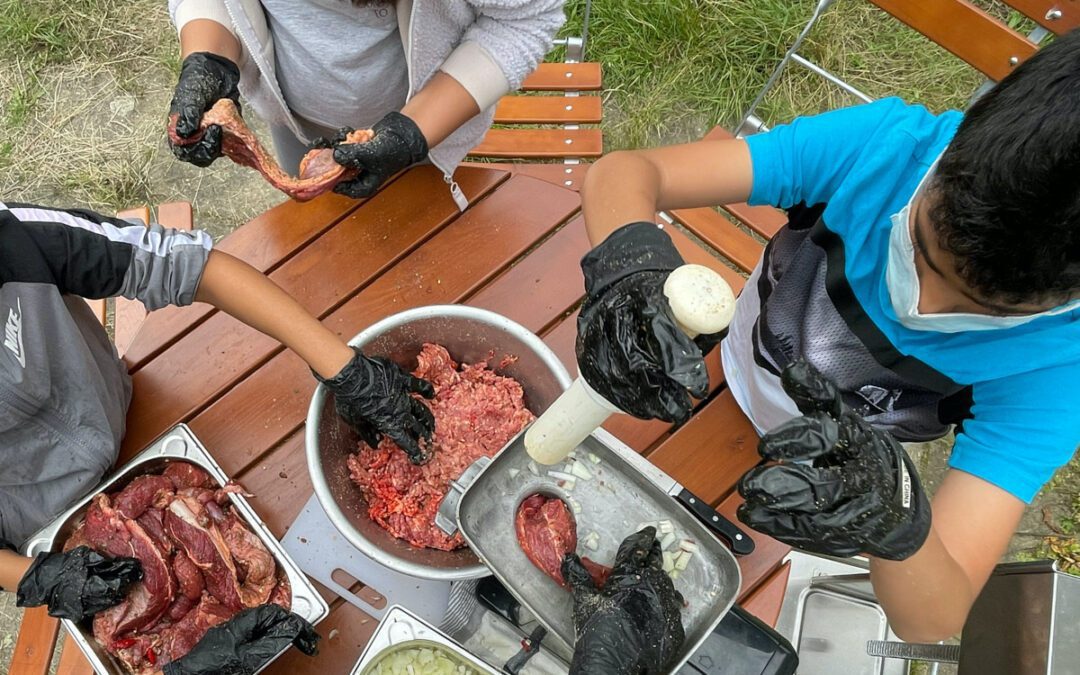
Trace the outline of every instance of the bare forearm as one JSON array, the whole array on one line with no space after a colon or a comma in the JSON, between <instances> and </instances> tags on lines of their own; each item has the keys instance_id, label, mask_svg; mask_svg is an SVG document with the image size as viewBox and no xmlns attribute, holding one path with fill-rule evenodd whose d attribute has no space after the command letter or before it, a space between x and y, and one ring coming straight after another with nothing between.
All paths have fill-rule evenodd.
<instances>
[{"instance_id":1,"label":"bare forearm","mask_svg":"<svg viewBox=\"0 0 1080 675\"><path fill-rule=\"evenodd\" d=\"M327 378L335 376L353 356L352 350L334 333L309 314L297 301L268 278L247 264L225 253L216 250L211 253L196 296L197 301L209 303L259 331L278 340L298 354L314 371Z\"/></svg>"},{"instance_id":2,"label":"bare forearm","mask_svg":"<svg viewBox=\"0 0 1080 675\"><path fill-rule=\"evenodd\" d=\"M32 562L31 558L25 557L13 551L7 550L0 550L0 588L13 592L18 588L18 584L25 575Z\"/></svg>"},{"instance_id":3,"label":"bare forearm","mask_svg":"<svg viewBox=\"0 0 1080 675\"><path fill-rule=\"evenodd\" d=\"M936 531L932 529L926 543L915 555L904 561L871 560L871 580L877 597L885 610L894 631L904 640L916 642L935 642L949 638L960 632L978 592L961 566L950 554Z\"/></svg>"},{"instance_id":4,"label":"bare forearm","mask_svg":"<svg viewBox=\"0 0 1080 675\"><path fill-rule=\"evenodd\" d=\"M180 37L182 58L196 52L208 52L227 58L235 63L239 62L241 51L239 42L233 34L224 26L214 21L206 19L199 19L187 23L181 31Z\"/></svg>"},{"instance_id":5,"label":"bare forearm","mask_svg":"<svg viewBox=\"0 0 1080 675\"><path fill-rule=\"evenodd\" d=\"M402 109L402 113L414 121L424 135L429 147L433 147L442 141L462 125L481 111L472 96L457 80L444 72L437 72L420 91L413 96Z\"/></svg>"}]
</instances>

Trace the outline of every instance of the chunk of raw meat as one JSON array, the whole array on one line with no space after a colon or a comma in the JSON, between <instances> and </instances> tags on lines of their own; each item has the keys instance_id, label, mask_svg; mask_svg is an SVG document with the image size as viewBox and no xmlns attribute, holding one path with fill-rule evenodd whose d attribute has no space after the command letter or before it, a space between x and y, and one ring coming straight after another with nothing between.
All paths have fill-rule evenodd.
<instances>
[{"instance_id":1,"label":"chunk of raw meat","mask_svg":"<svg viewBox=\"0 0 1080 675\"><path fill-rule=\"evenodd\" d=\"M522 550L534 565L562 586L566 585L561 570L562 561L566 554L575 551L577 546L576 526L571 512L565 503L560 499L539 494L534 494L525 499L518 508L515 520L515 528Z\"/></svg>"},{"instance_id":2,"label":"chunk of raw meat","mask_svg":"<svg viewBox=\"0 0 1080 675\"><path fill-rule=\"evenodd\" d=\"M426 343L417 358L418 366L413 374L432 382L436 393L431 401L421 399L432 411L435 421L431 460L422 466L413 465L402 450L385 436L376 449L361 443L358 452L347 459L351 479L360 488L370 518L394 536L419 547L453 550L465 545L461 535L448 536L434 524L434 518L452 480L457 479L477 458L493 456L535 417L524 405L524 393L520 384L512 378L499 375L484 362L458 367L444 347Z\"/></svg>"},{"instance_id":3,"label":"chunk of raw meat","mask_svg":"<svg viewBox=\"0 0 1080 675\"><path fill-rule=\"evenodd\" d=\"M141 516L153 505L162 508L167 504L175 490L173 483L169 478L161 475L146 475L137 477L125 488L112 498L113 506L120 515L129 519L137 519Z\"/></svg>"},{"instance_id":4,"label":"chunk of raw meat","mask_svg":"<svg viewBox=\"0 0 1080 675\"><path fill-rule=\"evenodd\" d=\"M151 508L136 520L139 524L161 550L163 554L167 556L173 553L174 547L172 542L164 531L163 518L163 512L161 508Z\"/></svg>"},{"instance_id":5,"label":"chunk of raw meat","mask_svg":"<svg viewBox=\"0 0 1080 675\"><path fill-rule=\"evenodd\" d=\"M220 532L207 513L204 505L191 496L178 494L165 512L164 521L166 531L169 535L203 573L207 589L217 600L230 609L239 610L244 608L236 569L226 543Z\"/></svg>"},{"instance_id":6,"label":"chunk of raw meat","mask_svg":"<svg viewBox=\"0 0 1080 675\"><path fill-rule=\"evenodd\" d=\"M220 528L226 544L242 575L243 582L240 588L241 597L245 607L253 607L264 604L268 601L277 583L276 572L276 564L272 556L257 536L246 527L234 513L229 513Z\"/></svg>"},{"instance_id":7,"label":"chunk of raw meat","mask_svg":"<svg viewBox=\"0 0 1080 675\"><path fill-rule=\"evenodd\" d=\"M203 594L205 582L202 572L183 551L177 551L172 560L172 566L177 579L179 590L177 598L166 614L171 621L175 622L180 620L193 608L197 605Z\"/></svg>"},{"instance_id":8,"label":"chunk of raw meat","mask_svg":"<svg viewBox=\"0 0 1080 675\"><path fill-rule=\"evenodd\" d=\"M272 156L261 144L240 115L235 103L228 99L221 99L203 115L200 131L189 138L181 138L176 132L177 114L170 117L168 132L170 140L174 145L189 145L199 141L208 126L217 125L222 128L222 152L236 163L256 169L275 187L298 201L306 201L332 189L339 182L355 177L356 171L335 163L332 149L316 149L307 153L300 163L300 177L292 177L283 171ZM348 143L361 143L370 140L374 134L369 130L356 130L347 137Z\"/></svg>"},{"instance_id":9,"label":"chunk of raw meat","mask_svg":"<svg viewBox=\"0 0 1080 675\"><path fill-rule=\"evenodd\" d=\"M292 592L291 588L291 584L286 573L283 570L279 572L277 579L277 584L270 596L269 603L276 604L287 610L291 609Z\"/></svg>"},{"instance_id":10,"label":"chunk of raw meat","mask_svg":"<svg viewBox=\"0 0 1080 675\"><path fill-rule=\"evenodd\" d=\"M187 462L172 462L166 466L161 476L169 478L177 491L188 488L213 488L215 484L211 475L201 468Z\"/></svg>"}]
</instances>

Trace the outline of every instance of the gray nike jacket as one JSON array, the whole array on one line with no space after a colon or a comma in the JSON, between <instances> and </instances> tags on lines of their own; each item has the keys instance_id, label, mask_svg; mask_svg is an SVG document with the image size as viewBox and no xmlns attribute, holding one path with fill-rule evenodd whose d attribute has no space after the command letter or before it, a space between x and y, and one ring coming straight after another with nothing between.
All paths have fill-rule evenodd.
<instances>
[{"instance_id":1,"label":"gray nike jacket","mask_svg":"<svg viewBox=\"0 0 1080 675\"><path fill-rule=\"evenodd\" d=\"M142 302L148 310L192 303L213 243L207 233L170 230L157 225L147 227L85 211L0 203L0 321L4 332L0 348L0 541L16 547L42 526L97 485L116 460L125 429L125 417L131 395L130 377L108 336L83 299L121 296Z\"/></svg>"}]
</instances>

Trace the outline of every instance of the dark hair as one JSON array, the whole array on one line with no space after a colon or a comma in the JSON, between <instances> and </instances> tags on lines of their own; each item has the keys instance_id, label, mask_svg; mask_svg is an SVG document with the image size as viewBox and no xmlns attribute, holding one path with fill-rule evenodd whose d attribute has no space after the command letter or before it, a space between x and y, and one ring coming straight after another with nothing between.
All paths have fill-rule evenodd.
<instances>
[{"instance_id":1,"label":"dark hair","mask_svg":"<svg viewBox=\"0 0 1080 675\"><path fill-rule=\"evenodd\" d=\"M1057 39L1023 63L970 107L938 165L932 184L930 216L942 247L956 257L956 271L971 288L984 297L1010 303L1064 303L1080 290L1080 28Z\"/></svg>"}]
</instances>

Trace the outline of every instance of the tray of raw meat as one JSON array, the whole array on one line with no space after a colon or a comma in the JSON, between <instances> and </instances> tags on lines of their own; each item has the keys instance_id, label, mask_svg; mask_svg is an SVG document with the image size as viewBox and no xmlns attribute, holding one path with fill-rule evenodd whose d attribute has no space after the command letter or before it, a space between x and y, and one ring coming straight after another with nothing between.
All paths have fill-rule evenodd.
<instances>
[{"instance_id":1,"label":"tray of raw meat","mask_svg":"<svg viewBox=\"0 0 1080 675\"><path fill-rule=\"evenodd\" d=\"M274 602L315 624L328 614L328 606L248 503L241 486L229 481L223 471L185 425L179 425L160 438L93 492L32 537L27 544L27 555L85 545L107 556L133 556L141 562L143 574L122 603L82 623L63 622L70 635L99 675L149 674L190 651L208 630L246 608Z\"/></svg>"}]
</instances>

